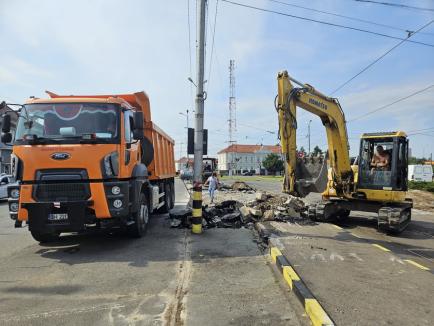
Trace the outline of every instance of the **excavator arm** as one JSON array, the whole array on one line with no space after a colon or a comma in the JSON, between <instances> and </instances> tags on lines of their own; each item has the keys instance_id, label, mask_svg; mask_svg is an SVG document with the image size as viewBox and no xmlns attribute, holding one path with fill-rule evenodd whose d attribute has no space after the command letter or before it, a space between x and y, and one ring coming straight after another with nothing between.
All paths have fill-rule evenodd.
<instances>
[{"instance_id":1,"label":"excavator arm","mask_svg":"<svg viewBox=\"0 0 434 326\"><path fill-rule=\"evenodd\" d=\"M328 97L316 90L310 85L301 83L289 76L286 70L278 74L278 91L276 107L279 123L279 136L283 153L285 157L285 174L283 188L283 192L304 196L309 192L319 188L321 183L327 186L323 195L336 195L347 196L353 190L353 175L350 164L349 151L349 145L344 114L337 99ZM297 115L297 107L305 110L319 117L326 130L330 170L327 182L326 176L327 172L325 160L318 180L306 180L298 175L296 144ZM301 87L294 87L293 83L297 85Z\"/></svg>"}]
</instances>

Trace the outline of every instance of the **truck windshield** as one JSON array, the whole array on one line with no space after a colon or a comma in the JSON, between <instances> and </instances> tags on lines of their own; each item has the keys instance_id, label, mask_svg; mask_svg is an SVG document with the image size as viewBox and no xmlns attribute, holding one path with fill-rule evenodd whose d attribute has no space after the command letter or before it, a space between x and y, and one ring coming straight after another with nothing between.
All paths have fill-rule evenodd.
<instances>
[{"instance_id":1,"label":"truck windshield","mask_svg":"<svg viewBox=\"0 0 434 326\"><path fill-rule=\"evenodd\" d=\"M96 142L113 143L119 139L118 106L114 104L96 103L58 103L54 104L36 104L26 105L22 112L17 125L15 140L19 142L25 141L26 135L30 135L36 139L44 140L44 142L55 142L76 143L80 142L83 136L91 134Z\"/></svg>"}]
</instances>

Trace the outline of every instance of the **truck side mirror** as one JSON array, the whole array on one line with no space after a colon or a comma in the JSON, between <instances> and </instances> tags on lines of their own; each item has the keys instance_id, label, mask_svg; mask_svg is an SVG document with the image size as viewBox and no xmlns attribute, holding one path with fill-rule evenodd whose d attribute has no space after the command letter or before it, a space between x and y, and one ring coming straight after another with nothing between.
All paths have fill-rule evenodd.
<instances>
[{"instance_id":1,"label":"truck side mirror","mask_svg":"<svg viewBox=\"0 0 434 326\"><path fill-rule=\"evenodd\" d=\"M5 133L9 133L11 129L11 119L10 115L7 115L7 114L3 116L2 125L2 132Z\"/></svg>"},{"instance_id":2,"label":"truck side mirror","mask_svg":"<svg viewBox=\"0 0 434 326\"><path fill-rule=\"evenodd\" d=\"M12 140L12 134L9 132L5 133L1 136L1 141L2 143L7 144L11 142Z\"/></svg>"},{"instance_id":3,"label":"truck side mirror","mask_svg":"<svg viewBox=\"0 0 434 326\"><path fill-rule=\"evenodd\" d=\"M135 111L133 115L134 126L133 127L133 135L134 139L138 140L142 140L144 137L144 121L143 112L141 111Z\"/></svg>"}]
</instances>

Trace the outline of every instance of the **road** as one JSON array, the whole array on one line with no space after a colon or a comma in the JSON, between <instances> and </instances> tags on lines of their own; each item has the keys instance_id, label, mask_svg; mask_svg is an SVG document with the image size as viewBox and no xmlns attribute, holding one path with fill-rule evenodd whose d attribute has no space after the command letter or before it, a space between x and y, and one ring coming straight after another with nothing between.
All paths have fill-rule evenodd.
<instances>
[{"instance_id":1,"label":"road","mask_svg":"<svg viewBox=\"0 0 434 326\"><path fill-rule=\"evenodd\" d=\"M333 319L339 325L432 325L434 320L434 246L434 213L413 209L412 214L412 222L404 232L398 236L388 235L377 231L375 215L371 213L352 212L350 217L344 224L313 223L303 224L271 222L265 224L270 231L276 235L281 248L302 278ZM253 177L251 182L246 181L260 190L279 193L281 185L277 182L255 181ZM308 201L319 200L318 194L309 194Z\"/></svg>"},{"instance_id":2,"label":"road","mask_svg":"<svg viewBox=\"0 0 434 326\"><path fill-rule=\"evenodd\" d=\"M13 224L7 215L7 207L3 204L0 208L0 325L198 325L307 325L308 321L297 301L290 295L254 241L254 233L247 229L212 229L199 236L193 236L187 229L171 229L167 215L152 216L146 237L132 240L120 232L109 233L99 232L63 236L59 242L51 245L40 245L32 239L27 229L14 229ZM184 205L187 199L183 185L176 182L177 205Z\"/></svg>"}]
</instances>

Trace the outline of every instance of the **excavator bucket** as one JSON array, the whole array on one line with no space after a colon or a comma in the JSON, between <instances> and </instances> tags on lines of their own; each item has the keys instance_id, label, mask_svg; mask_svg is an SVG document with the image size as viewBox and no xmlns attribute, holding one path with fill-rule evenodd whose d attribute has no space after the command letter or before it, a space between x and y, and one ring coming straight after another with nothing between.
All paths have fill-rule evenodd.
<instances>
[{"instance_id":1,"label":"excavator bucket","mask_svg":"<svg viewBox=\"0 0 434 326\"><path fill-rule=\"evenodd\" d=\"M295 189L299 196L303 197L307 196L310 192L314 192L321 193L326 189L327 183L327 172L328 174L327 156L325 157L312 157L298 158L296 168L296 178Z\"/></svg>"}]
</instances>

